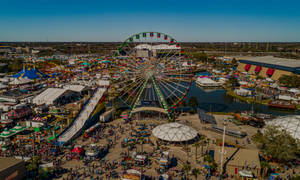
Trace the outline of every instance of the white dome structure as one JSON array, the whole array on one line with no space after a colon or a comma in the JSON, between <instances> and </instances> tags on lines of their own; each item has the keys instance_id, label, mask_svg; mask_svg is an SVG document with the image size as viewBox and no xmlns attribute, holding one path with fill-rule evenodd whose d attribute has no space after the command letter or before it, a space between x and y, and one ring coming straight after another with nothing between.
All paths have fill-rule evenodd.
<instances>
[{"instance_id":1,"label":"white dome structure","mask_svg":"<svg viewBox=\"0 0 300 180\"><path fill-rule=\"evenodd\" d=\"M197 137L198 133L196 130L188 126L178 123L169 123L167 124L159 125L152 130L153 135L159 139L167 141L175 142L179 142L188 141L193 139Z\"/></svg>"},{"instance_id":2,"label":"white dome structure","mask_svg":"<svg viewBox=\"0 0 300 180\"><path fill-rule=\"evenodd\" d=\"M274 119L270 121L266 122L266 125L276 126L277 127L281 130L284 130L290 133L291 136L296 139L300 139L300 115L291 115L289 116L282 116Z\"/></svg>"}]
</instances>

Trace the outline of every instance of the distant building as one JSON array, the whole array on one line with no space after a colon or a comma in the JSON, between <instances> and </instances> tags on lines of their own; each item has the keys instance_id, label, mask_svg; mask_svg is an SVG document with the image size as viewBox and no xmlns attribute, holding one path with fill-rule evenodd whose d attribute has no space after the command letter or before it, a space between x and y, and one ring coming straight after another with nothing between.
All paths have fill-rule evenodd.
<instances>
[{"instance_id":1,"label":"distant building","mask_svg":"<svg viewBox=\"0 0 300 180\"><path fill-rule=\"evenodd\" d=\"M263 56L261 57L243 57L237 58L239 63L237 69L238 71L243 72L247 72L250 74L257 75L261 76L265 78L270 78L274 80L278 80L282 75L300 75L300 60L281 58L279 58L271 56Z\"/></svg>"},{"instance_id":2,"label":"distant building","mask_svg":"<svg viewBox=\"0 0 300 180\"><path fill-rule=\"evenodd\" d=\"M258 177L261 169L260 164L259 155L259 151L255 149L251 149L233 148L225 147L225 152L223 162L223 166L229 176L234 175L238 175L238 172L244 169L247 169L251 171L254 175ZM214 159L217 164L221 164L221 156L219 152L221 152L222 148L221 146L216 146L214 150Z\"/></svg>"},{"instance_id":3,"label":"distant building","mask_svg":"<svg viewBox=\"0 0 300 180\"><path fill-rule=\"evenodd\" d=\"M13 50L13 48L9 46L0 46L0 53L11 53Z\"/></svg>"},{"instance_id":4,"label":"distant building","mask_svg":"<svg viewBox=\"0 0 300 180\"><path fill-rule=\"evenodd\" d=\"M140 44L135 47L136 52L136 56L139 57L156 57L159 52L166 52L166 50L170 50L167 52L171 53L171 50L179 50L182 48L176 45L169 45L165 44L153 45L154 46L147 44Z\"/></svg>"}]
</instances>

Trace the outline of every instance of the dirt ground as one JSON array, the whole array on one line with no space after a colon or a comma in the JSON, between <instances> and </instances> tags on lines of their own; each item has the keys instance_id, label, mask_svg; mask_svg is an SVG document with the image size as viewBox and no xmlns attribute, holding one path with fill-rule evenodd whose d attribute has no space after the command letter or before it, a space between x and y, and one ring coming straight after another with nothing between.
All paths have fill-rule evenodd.
<instances>
[{"instance_id":1,"label":"dirt ground","mask_svg":"<svg viewBox=\"0 0 300 180\"><path fill-rule=\"evenodd\" d=\"M125 138L129 137L132 130L132 128L136 128L136 124L163 124L169 122L166 120L137 120L132 123L132 125L128 124L124 124L121 119L117 119L113 121L106 124L113 125L118 128L115 129L114 129L116 133L115 137L111 137L111 139L116 139L114 147L110 149L109 153L106 155L105 160L112 162L116 161L119 162L121 161L121 153L128 151L127 148L122 148L121 143ZM176 157L178 160L178 166L175 168L180 171L184 165L188 160L191 164L192 169L197 168L201 169L204 162L202 154L198 147L197 156L197 161L196 158L196 148L192 144L188 145L176 145L168 144L164 150L169 152L169 157ZM176 121L177 122L188 125L198 131L199 134L207 136L210 140L210 144L203 146L203 152L210 149L214 149L215 145L214 143L218 139L222 139L222 134L220 133L209 130L207 129L212 125L206 124L202 124L199 119L197 115L190 115L188 114L183 116L179 116ZM226 135L226 142L234 144L238 141L238 145L248 149L256 149L255 144L250 141L250 143L246 142L246 138L252 139L250 138L257 132L257 128L245 125L239 126L236 125L231 122L228 122L227 129L243 131L247 132L248 136L244 138L237 138ZM83 162L80 160L75 160L67 161L63 160L63 167L68 168L76 168L80 169L79 172L87 171L88 167L84 166ZM157 162L158 158L154 156L150 158L153 163L151 167L143 168L137 167L138 170L144 170L144 174L151 176L159 176L155 170L159 166ZM144 151L149 153L154 152L158 154L162 152L155 151L155 147L148 144L144 144L142 145L137 145L133 151L139 152L143 149ZM89 138L84 141L82 136L76 140L76 144L79 144L86 148L91 144L93 144L92 139L93 138ZM214 115L219 126L222 126L223 120L232 117L228 115ZM107 138L102 138L95 144L107 144ZM177 179L181 177L173 171L169 171L171 175ZM149 139L153 142L156 142L156 138L151 135ZM99 165L99 161L94 161L89 164L95 164L97 168ZM122 170L121 166L115 170L121 175ZM119 128L123 128L126 130L122 133L119 133ZM187 148L191 150L188 153L184 147L189 147ZM197 178L204 179L204 176L201 175ZM105 179L105 175L101 176ZM216 177L212 177L212 179L216 179ZM191 179L195 177L190 176ZM64 175L65 178L68 175ZM97 177L94 174L93 177Z\"/></svg>"}]
</instances>

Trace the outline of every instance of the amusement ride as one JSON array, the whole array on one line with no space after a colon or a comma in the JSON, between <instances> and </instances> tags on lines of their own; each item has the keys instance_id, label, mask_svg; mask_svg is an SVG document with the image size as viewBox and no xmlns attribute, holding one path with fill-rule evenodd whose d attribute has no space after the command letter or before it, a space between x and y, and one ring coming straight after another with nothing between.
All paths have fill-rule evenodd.
<instances>
[{"instance_id":1,"label":"amusement ride","mask_svg":"<svg viewBox=\"0 0 300 180\"><path fill-rule=\"evenodd\" d=\"M191 59L186 55L179 42L167 34L158 32L140 32L142 33L135 34L126 39L117 50L114 55L114 59L113 66L117 69L121 69L113 75L114 80L113 87L118 93L117 97L122 105L129 108L129 119L136 112L145 110L162 112L167 115L167 119L173 119L172 113L177 107L177 105L183 102L192 84Z\"/></svg>"}]
</instances>

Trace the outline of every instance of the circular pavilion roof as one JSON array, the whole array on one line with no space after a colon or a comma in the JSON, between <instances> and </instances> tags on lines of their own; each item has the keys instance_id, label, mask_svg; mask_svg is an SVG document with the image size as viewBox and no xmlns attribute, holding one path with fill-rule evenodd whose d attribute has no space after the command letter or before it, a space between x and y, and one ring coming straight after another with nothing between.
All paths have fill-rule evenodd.
<instances>
[{"instance_id":1,"label":"circular pavilion roof","mask_svg":"<svg viewBox=\"0 0 300 180\"><path fill-rule=\"evenodd\" d=\"M267 121L266 124L267 125L275 126L282 130L285 130L290 133L291 136L296 139L300 139L300 115L291 115L289 116L281 116L274 119L270 121Z\"/></svg>"},{"instance_id":2,"label":"circular pavilion roof","mask_svg":"<svg viewBox=\"0 0 300 180\"><path fill-rule=\"evenodd\" d=\"M191 140L197 137L198 133L196 130L188 126L178 123L169 123L167 124L159 125L152 130L153 135L158 138L162 140L174 142L178 142L187 141Z\"/></svg>"}]
</instances>

